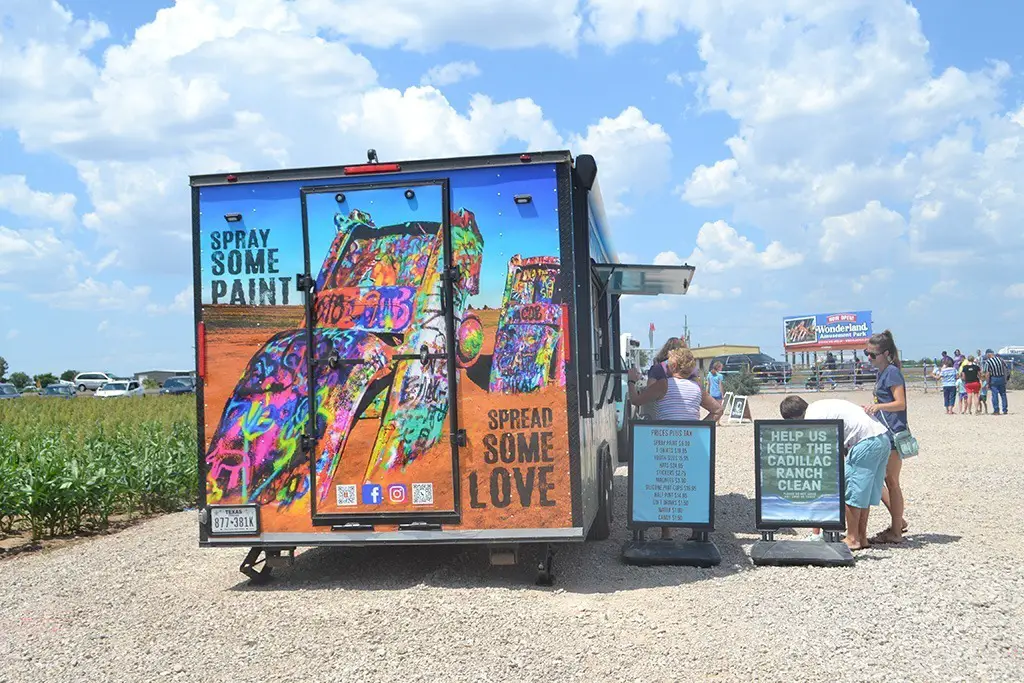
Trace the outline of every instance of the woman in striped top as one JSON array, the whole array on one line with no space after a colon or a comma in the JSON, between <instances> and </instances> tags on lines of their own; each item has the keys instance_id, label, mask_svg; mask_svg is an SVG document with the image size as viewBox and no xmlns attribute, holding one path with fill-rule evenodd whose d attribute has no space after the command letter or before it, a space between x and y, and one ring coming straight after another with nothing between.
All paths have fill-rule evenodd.
<instances>
[{"instance_id":1,"label":"woman in striped top","mask_svg":"<svg viewBox=\"0 0 1024 683\"><path fill-rule=\"evenodd\" d=\"M717 421L722 417L722 405L708 394L698 382L690 378L696 366L696 361L691 351L685 347L669 352L667 363L668 376L663 379L649 380L643 391L636 391L636 382L639 378L639 372L635 369L630 369L629 380L629 399L633 405L655 404L654 420L700 420L700 407L705 407L709 414L706 419ZM662 539L671 539L671 528L662 527Z\"/></svg>"}]
</instances>

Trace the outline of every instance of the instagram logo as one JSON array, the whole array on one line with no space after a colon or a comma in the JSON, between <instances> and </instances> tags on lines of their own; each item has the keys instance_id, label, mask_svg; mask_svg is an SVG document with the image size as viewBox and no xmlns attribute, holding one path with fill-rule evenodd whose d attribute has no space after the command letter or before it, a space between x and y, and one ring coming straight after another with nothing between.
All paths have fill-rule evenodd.
<instances>
[{"instance_id":1,"label":"instagram logo","mask_svg":"<svg viewBox=\"0 0 1024 683\"><path fill-rule=\"evenodd\" d=\"M390 484L387 489L389 501L394 504L401 504L406 502L407 496L407 487L403 484Z\"/></svg>"}]
</instances>

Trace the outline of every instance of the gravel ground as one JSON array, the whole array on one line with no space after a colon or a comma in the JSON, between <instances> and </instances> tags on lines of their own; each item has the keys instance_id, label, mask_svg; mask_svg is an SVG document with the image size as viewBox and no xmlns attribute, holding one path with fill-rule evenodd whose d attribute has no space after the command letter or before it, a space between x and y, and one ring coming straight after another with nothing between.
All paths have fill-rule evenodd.
<instances>
[{"instance_id":1,"label":"gravel ground","mask_svg":"<svg viewBox=\"0 0 1024 683\"><path fill-rule=\"evenodd\" d=\"M939 394L911 393L911 421L923 452L903 469L910 531L903 546L865 550L854 568L753 568L747 555L754 540L752 426L720 428L716 541L724 560L717 569L628 567L617 559L625 534L625 469L616 482L616 529L610 541L564 548L556 556L557 586L536 588L528 556L519 567L490 568L482 550L452 548L308 549L268 587L250 589L237 569L243 550L199 550L194 511L167 515L114 535L0 562L0 681L309 680L779 680L877 681L1020 680L1024 674L1024 545L1018 530L1024 496L1023 412L1004 417L944 415ZM754 417L775 418L779 396L758 396L751 401ZM884 513L872 512L872 531L883 527ZM1016 411L1024 396L1017 392L1010 397ZM843 394L860 403L865 394Z\"/></svg>"}]
</instances>

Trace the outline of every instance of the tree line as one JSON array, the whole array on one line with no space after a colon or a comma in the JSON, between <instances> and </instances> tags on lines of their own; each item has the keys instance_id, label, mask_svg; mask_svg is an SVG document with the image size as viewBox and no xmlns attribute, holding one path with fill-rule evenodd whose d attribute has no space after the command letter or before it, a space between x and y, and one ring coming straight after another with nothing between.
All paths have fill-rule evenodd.
<instances>
[{"instance_id":1,"label":"tree line","mask_svg":"<svg viewBox=\"0 0 1024 683\"><path fill-rule=\"evenodd\" d=\"M29 386L34 386L40 389L44 388L50 384L56 383L58 379L66 381L73 381L78 374L78 370L65 370L59 377L50 372L38 374L31 376L24 372L13 372L8 377L9 366L8 362L2 357L0 357L0 383L11 383L20 391Z\"/></svg>"}]
</instances>

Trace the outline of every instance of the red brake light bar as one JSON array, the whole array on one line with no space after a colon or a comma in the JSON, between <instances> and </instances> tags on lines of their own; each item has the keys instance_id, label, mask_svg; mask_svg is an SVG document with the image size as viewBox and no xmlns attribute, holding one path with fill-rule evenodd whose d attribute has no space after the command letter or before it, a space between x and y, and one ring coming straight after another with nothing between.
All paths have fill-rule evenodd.
<instances>
[{"instance_id":1,"label":"red brake light bar","mask_svg":"<svg viewBox=\"0 0 1024 683\"><path fill-rule=\"evenodd\" d=\"M198 356L197 367L199 378L204 381L206 377L206 339L205 322L201 321L197 325L197 336Z\"/></svg>"},{"instance_id":2,"label":"red brake light bar","mask_svg":"<svg viewBox=\"0 0 1024 683\"><path fill-rule=\"evenodd\" d=\"M397 163L388 163L386 164L369 164L344 167L344 175L350 175L397 172L401 170L401 165Z\"/></svg>"}]
</instances>

